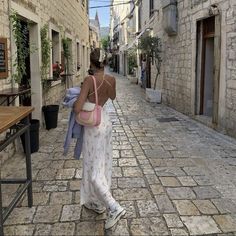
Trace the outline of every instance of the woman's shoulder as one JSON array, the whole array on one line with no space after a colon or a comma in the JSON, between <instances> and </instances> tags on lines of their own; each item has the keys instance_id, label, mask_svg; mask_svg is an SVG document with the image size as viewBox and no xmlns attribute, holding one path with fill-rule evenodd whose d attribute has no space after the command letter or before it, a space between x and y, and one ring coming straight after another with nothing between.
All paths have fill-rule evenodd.
<instances>
[{"instance_id":1,"label":"woman's shoulder","mask_svg":"<svg viewBox=\"0 0 236 236\"><path fill-rule=\"evenodd\" d=\"M104 77L105 80L107 80L112 83L115 83L115 77L109 74L105 74Z\"/></svg>"},{"instance_id":2,"label":"woman's shoulder","mask_svg":"<svg viewBox=\"0 0 236 236\"><path fill-rule=\"evenodd\" d=\"M89 75L84 78L84 82L87 81L88 81L92 80L92 76L90 75Z\"/></svg>"}]
</instances>

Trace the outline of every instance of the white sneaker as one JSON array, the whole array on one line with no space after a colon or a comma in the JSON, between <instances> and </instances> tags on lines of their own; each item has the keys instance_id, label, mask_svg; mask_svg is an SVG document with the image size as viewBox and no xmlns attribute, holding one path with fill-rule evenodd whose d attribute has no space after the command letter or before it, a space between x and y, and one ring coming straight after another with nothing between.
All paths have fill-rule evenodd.
<instances>
[{"instance_id":1,"label":"white sneaker","mask_svg":"<svg viewBox=\"0 0 236 236\"><path fill-rule=\"evenodd\" d=\"M90 210L92 210L97 213L100 214L104 213L106 210L106 208L96 203L91 202L93 203L88 203L84 204L84 207Z\"/></svg>"},{"instance_id":2,"label":"white sneaker","mask_svg":"<svg viewBox=\"0 0 236 236\"><path fill-rule=\"evenodd\" d=\"M126 210L122 207L119 205L116 209L116 210L112 212L110 211L108 215L108 217L105 224L105 229L108 229L114 226L120 219L120 218L126 214Z\"/></svg>"}]
</instances>

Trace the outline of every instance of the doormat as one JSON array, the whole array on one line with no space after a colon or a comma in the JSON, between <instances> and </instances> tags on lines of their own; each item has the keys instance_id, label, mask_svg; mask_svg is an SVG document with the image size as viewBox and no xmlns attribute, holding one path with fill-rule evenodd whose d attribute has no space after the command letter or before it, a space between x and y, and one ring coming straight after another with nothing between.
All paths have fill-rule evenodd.
<instances>
[{"instance_id":1,"label":"doormat","mask_svg":"<svg viewBox=\"0 0 236 236\"><path fill-rule=\"evenodd\" d=\"M157 118L157 120L161 123L175 122L179 121L177 118L173 117L167 117L169 118L162 117L164 118Z\"/></svg>"}]
</instances>

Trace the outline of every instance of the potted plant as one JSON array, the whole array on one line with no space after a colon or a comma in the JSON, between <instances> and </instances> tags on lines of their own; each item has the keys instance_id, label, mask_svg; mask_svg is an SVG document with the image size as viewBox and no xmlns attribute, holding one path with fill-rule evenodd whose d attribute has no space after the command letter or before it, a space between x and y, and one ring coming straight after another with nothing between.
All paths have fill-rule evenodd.
<instances>
[{"instance_id":1,"label":"potted plant","mask_svg":"<svg viewBox=\"0 0 236 236\"><path fill-rule=\"evenodd\" d=\"M42 54L41 61L42 59L41 66L41 77L43 92L43 99L44 105L42 108L42 110L44 114L46 129L49 130L57 127L58 119L58 117L59 105L47 105L47 99L48 93L51 87L51 80L48 79L50 64L51 45L51 41L48 37L48 29L47 25L44 25L41 29L40 33L41 39L41 46Z\"/></svg>"},{"instance_id":2,"label":"potted plant","mask_svg":"<svg viewBox=\"0 0 236 236\"><path fill-rule=\"evenodd\" d=\"M128 76L127 76L130 81L130 83L134 83L136 84L138 80L137 71L137 66L138 68L137 61L137 56L135 48L128 50Z\"/></svg>"},{"instance_id":3,"label":"potted plant","mask_svg":"<svg viewBox=\"0 0 236 236\"><path fill-rule=\"evenodd\" d=\"M148 36L144 36L146 37L142 37L139 43L138 48L141 49L142 52L146 54L147 58L147 60L151 60L149 59L153 58L156 69L156 77L155 77L153 89L151 88L146 88L146 100L150 102L162 103L161 102L161 90L156 89L157 81L158 77L160 74L161 67L162 61L161 52L162 54L162 48L161 39L158 37Z\"/></svg>"},{"instance_id":4,"label":"potted plant","mask_svg":"<svg viewBox=\"0 0 236 236\"><path fill-rule=\"evenodd\" d=\"M18 14L14 11L10 16L12 27L14 41L17 49L13 66L15 69L14 73L13 73L12 77L16 83L20 86L22 85L22 81L24 77L26 74L26 59L33 51L32 47L31 50L28 45L27 35L28 29L28 24L23 25L20 18ZM40 124L39 120L35 119L31 119L30 122L30 147L31 153L37 152L39 148L39 128ZM29 93L24 96L21 101L23 106L25 105L30 106L31 104L31 94ZM22 144L25 151L25 138L22 134L21 138ZM29 80L26 85L26 89L27 88L31 87L30 86Z\"/></svg>"},{"instance_id":5,"label":"potted plant","mask_svg":"<svg viewBox=\"0 0 236 236\"><path fill-rule=\"evenodd\" d=\"M54 80L58 80L60 77L61 73L65 72L64 71L63 66L62 68L62 64L60 64L57 60L56 63L55 62L52 66L53 74L53 78Z\"/></svg>"}]
</instances>

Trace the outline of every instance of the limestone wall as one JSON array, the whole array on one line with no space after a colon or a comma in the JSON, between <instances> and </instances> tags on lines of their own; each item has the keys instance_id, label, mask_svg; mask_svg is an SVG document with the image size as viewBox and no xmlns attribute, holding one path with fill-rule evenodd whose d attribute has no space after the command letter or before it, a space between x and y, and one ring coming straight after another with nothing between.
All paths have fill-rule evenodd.
<instances>
[{"instance_id":1,"label":"limestone wall","mask_svg":"<svg viewBox=\"0 0 236 236\"><path fill-rule=\"evenodd\" d=\"M191 114L191 92L192 70L192 55L191 22L191 9L189 5L189 1L178 1L178 35L169 37L163 30L163 28L160 29L156 28L158 34L162 38L163 48L162 81L163 101L167 104L186 114ZM159 15L159 19L162 20L163 13L160 9Z\"/></svg>"},{"instance_id":2,"label":"limestone wall","mask_svg":"<svg viewBox=\"0 0 236 236\"><path fill-rule=\"evenodd\" d=\"M67 37L72 40L72 58L73 66L72 71L75 75L73 79L75 85L78 85L86 74L88 68L89 40L89 35L88 18L86 2L84 6L81 0L63 0L59 1L45 0L2 0L0 3L0 37L8 37L9 57L9 77L6 79L0 79L0 89L8 88L12 86L11 75L11 59L14 54L14 52L11 47L14 47L10 44L11 40L9 16L14 8L17 12L18 7L24 13L22 17L27 18L27 12L32 13L32 17L39 20L37 23L40 29L45 24L47 24L53 28L57 28L60 34L60 38ZM62 83L57 83L52 90L53 91L58 90L55 97L55 92L52 92L52 96L48 95L52 98L52 104L61 99L60 98L61 90L65 87ZM80 65L83 67L77 72L77 41L80 45ZM39 92L37 91L32 91L33 95ZM41 107L42 101L36 105ZM82 49L83 45L85 49L84 54Z\"/></svg>"},{"instance_id":3,"label":"limestone wall","mask_svg":"<svg viewBox=\"0 0 236 236\"><path fill-rule=\"evenodd\" d=\"M226 60L226 92L226 110L225 116L226 120L226 128L229 133L235 136L236 136L236 4L235 0L230 2L232 3L227 6L226 15L226 22L227 26L225 30L226 30L226 40L225 44L227 49L225 54Z\"/></svg>"},{"instance_id":4,"label":"limestone wall","mask_svg":"<svg viewBox=\"0 0 236 236\"><path fill-rule=\"evenodd\" d=\"M73 65L72 72L74 73L73 80L73 86L79 85L84 76L86 75L89 64L89 25L87 10L86 1L78 0L9 0L0 0L0 37L7 38L8 43L9 73L8 78L0 79L0 90L17 86L11 79L12 69L12 61L14 61L15 50L11 33L9 16L14 8L23 18L28 19L35 25L37 25L32 33L35 40L36 52L32 55L33 59L32 72L31 76L33 105L35 108L33 118L41 119L41 108L43 104L43 100L40 73L41 60L40 37L40 28L46 24L48 25L49 29L58 29L61 38L66 36L72 40L72 49L71 47ZM60 82L53 82L47 98L47 104L59 104L65 93L65 84ZM19 145L11 145L3 152L1 152L0 157L2 162L12 155L14 151ZM77 72L77 43L79 43L80 61L81 69ZM0 139L4 138L4 134L2 134ZM85 1L85 7L83 4Z\"/></svg>"},{"instance_id":5,"label":"limestone wall","mask_svg":"<svg viewBox=\"0 0 236 236\"><path fill-rule=\"evenodd\" d=\"M195 115L195 111L196 67L196 40L197 21L209 17L209 8L212 4L216 4L220 13L220 35L221 39L220 66L219 97L218 128L224 130L231 135L236 136L236 1L232 0L195 0L191 1L187 0L177 0L178 18L178 32L176 36L169 36L164 32L162 23L163 17L161 2L158 0L158 12L155 13L155 20L149 24L154 28L154 34L162 38L163 46L163 58L162 73L158 81L157 87L162 89L163 95L163 102L178 110L188 115ZM153 67L152 82L154 81L155 71Z\"/></svg>"}]
</instances>

